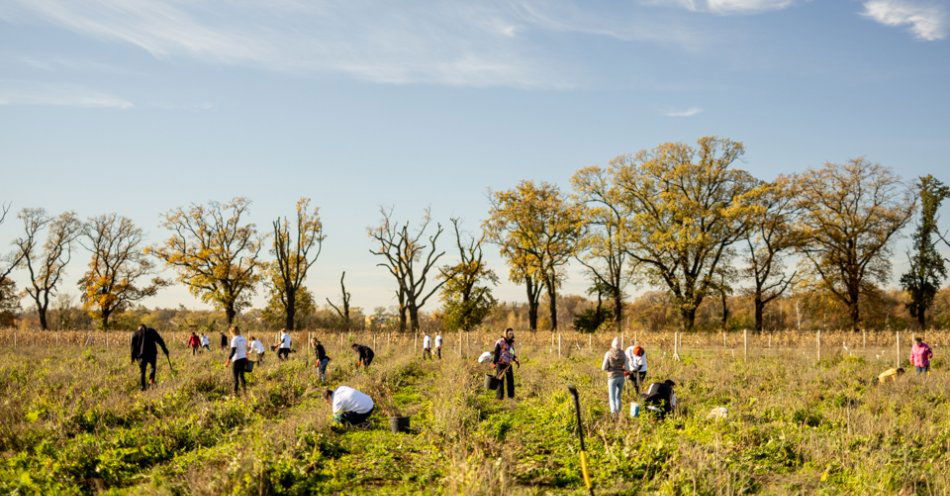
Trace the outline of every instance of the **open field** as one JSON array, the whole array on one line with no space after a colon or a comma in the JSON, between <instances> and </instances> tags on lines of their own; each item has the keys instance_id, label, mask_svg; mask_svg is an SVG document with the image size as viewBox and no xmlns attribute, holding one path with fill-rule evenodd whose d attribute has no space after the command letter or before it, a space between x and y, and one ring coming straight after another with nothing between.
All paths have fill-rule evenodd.
<instances>
[{"instance_id":1,"label":"open field","mask_svg":"<svg viewBox=\"0 0 950 496\"><path fill-rule=\"evenodd\" d=\"M491 346L493 334L447 335L443 361L420 361L415 336L320 334L331 356L330 385L346 384L371 394L379 407L369 430L344 430L331 426L312 358L301 351L282 364L270 353L265 364L250 374L247 397L230 398L230 373L219 350L193 357L184 347L184 333L166 333L177 375L159 361L159 386L140 394L137 367L129 364L126 334L1 332L0 337L0 494L75 494L99 492L118 494L579 494L583 492L573 411L565 386L573 382L579 390L596 494L950 494L950 382L943 353L950 343L946 330L925 334L937 354L929 378L909 374L894 384L871 386L867 380L896 362L895 334L823 332L820 341L816 333L730 334L683 335L674 361L673 333L625 333L625 341L636 339L648 349L649 379L675 379L681 410L665 422L646 417L614 421L607 415L606 375L598 369L610 335L560 334L519 332L517 345L523 366L516 371L517 400L498 403L481 385L485 368L473 359ZM378 357L369 371L357 371L349 344L354 341L375 345ZM411 414L413 433L396 435L388 430L387 412ZM720 405L730 408L727 420L707 420L708 411ZM906 361L912 334L901 334L901 358ZM633 400L632 388L625 388L625 402Z\"/></svg>"}]
</instances>

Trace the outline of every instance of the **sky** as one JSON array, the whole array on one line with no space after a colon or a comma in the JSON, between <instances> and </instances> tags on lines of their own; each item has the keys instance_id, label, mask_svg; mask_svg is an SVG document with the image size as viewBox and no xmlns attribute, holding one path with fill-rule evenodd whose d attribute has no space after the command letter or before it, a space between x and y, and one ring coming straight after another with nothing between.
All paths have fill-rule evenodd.
<instances>
[{"instance_id":1,"label":"sky","mask_svg":"<svg viewBox=\"0 0 950 496\"><path fill-rule=\"evenodd\" d=\"M42 206L52 213L73 210L82 218L113 212L132 218L155 244L167 235L159 224L161 213L180 206L245 195L253 201L250 219L265 232L275 217L292 214L296 199L305 195L319 207L327 238L308 283L318 300L337 297L339 272L345 269L354 307L392 306L394 284L370 253L366 227L377 224L380 206L393 207L397 218L418 219L428 206L437 222L460 216L464 227L475 233L488 209L488 191L510 188L522 179L547 180L566 187L574 170L669 141L693 142L702 135L720 135L745 142L747 153L737 165L764 179L858 156L889 166L909 181L928 172L948 180L950 149L950 0L805 0L447 1L0 0L0 203L19 209ZM148 306L202 306L179 285L143 302ZM75 283L89 257L79 249L69 267L64 292L78 294ZM10 216L0 228L0 254L20 232L20 223ZM522 289L505 280L495 293L504 300L522 300ZM582 293L587 284L575 265L563 292ZM500 275L508 274L494 247L489 247L489 261ZM904 255L898 248L894 266L899 272Z\"/></svg>"}]
</instances>

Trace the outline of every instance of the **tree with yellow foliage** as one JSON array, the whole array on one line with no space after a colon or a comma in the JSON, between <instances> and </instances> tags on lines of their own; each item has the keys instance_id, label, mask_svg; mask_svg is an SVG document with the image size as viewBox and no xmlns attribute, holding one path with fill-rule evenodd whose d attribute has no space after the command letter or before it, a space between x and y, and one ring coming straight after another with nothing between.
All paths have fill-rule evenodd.
<instances>
[{"instance_id":1,"label":"tree with yellow foliage","mask_svg":"<svg viewBox=\"0 0 950 496\"><path fill-rule=\"evenodd\" d=\"M805 172L799 178L797 204L802 211L797 228L801 237L806 241L801 250L813 269L815 279L820 281L823 287L848 308L852 330L858 330L861 320L859 303L862 295L874 289L874 283L887 283L891 267L891 243L895 235L911 218L915 206L910 191L890 169L861 158L855 158L843 164L826 163L823 167Z\"/></svg>"},{"instance_id":2,"label":"tree with yellow foliage","mask_svg":"<svg viewBox=\"0 0 950 496\"><path fill-rule=\"evenodd\" d=\"M246 215L251 202L247 198L237 197L226 203L210 202L206 205L194 204L187 208L177 208L165 214L163 226L173 232L172 236L163 244L150 250L178 273L178 280L186 285L194 296L225 311L228 325L232 324L239 310L249 304L249 299L260 279L258 271L261 265L258 255L263 243L254 224L242 224L242 217Z\"/></svg>"},{"instance_id":3,"label":"tree with yellow foliage","mask_svg":"<svg viewBox=\"0 0 950 496\"><path fill-rule=\"evenodd\" d=\"M271 291L272 299L280 303L284 311L285 320L284 327L289 330L297 328L295 319L297 296L303 286L308 271L316 261L322 250L322 243L325 237L317 208L310 211L310 198L300 198L296 205L295 236L286 217L273 221L274 238L271 252L277 259L268 265L268 285Z\"/></svg>"},{"instance_id":4,"label":"tree with yellow foliage","mask_svg":"<svg viewBox=\"0 0 950 496\"><path fill-rule=\"evenodd\" d=\"M92 218L83 226L80 244L92 254L88 269L79 280L78 284L84 309L93 319L98 319L103 330L108 329L110 317L114 314L122 311L131 303L156 294L159 288L166 284L163 280L156 277L149 284L141 285L137 281L153 272L153 263L145 254L142 248L143 237L142 230L135 225L132 220L113 213Z\"/></svg>"},{"instance_id":5,"label":"tree with yellow foliage","mask_svg":"<svg viewBox=\"0 0 950 496\"><path fill-rule=\"evenodd\" d=\"M650 150L615 158L611 163L611 171L625 209L632 214L628 217L626 248L649 283L666 286L678 308L685 329L693 330L697 310L705 297L716 291L716 274L720 264L724 263L730 247L745 236L754 221L753 214L758 211L757 200L763 192L757 180L745 171L731 166L745 152L742 143L718 137L701 137L695 147L681 143L667 143Z\"/></svg>"},{"instance_id":6,"label":"tree with yellow foliage","mask_svg":"<svg viewBox=\"0 0 950 496\"><path fill-rule=\"evenodd\" d=\"M491 193L489 218L484 221L484 228L488 239L499 246L502 255L509 263L511 280L516 283L525 282L527 289L529 302L529 320L533 331L537 329L537 309L541 283L546 290L549 301L551 330L557 330L557 290L563 278L562 268L576 252L577 244L585 230L583 207L565 197L557 186L546 182L521 181L514 189Z\"/></svg>"}]
</instances>

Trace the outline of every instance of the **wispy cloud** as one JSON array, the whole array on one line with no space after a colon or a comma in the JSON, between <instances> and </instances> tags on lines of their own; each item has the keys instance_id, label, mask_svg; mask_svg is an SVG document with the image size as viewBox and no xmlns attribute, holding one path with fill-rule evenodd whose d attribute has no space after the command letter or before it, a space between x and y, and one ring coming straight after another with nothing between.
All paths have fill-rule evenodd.
<instances>
[{"instance_id":1,"label":"wispy cloud","mask_svg":"<svg viewBox=\"0 0 950 496\"><path fill-rule=\"evenodd\" d=\"M907 26L917 39L927 41L935 41L943 39L946 35L947 13L945 6L937 3L929 3L901 0L870 0L864 2L864 10L862 14L882 24L890 26Z\"/></svg>"},{"instance_id":2,"label":"wispy cloud","mask_svg":"<svg viewBox=\"0 0 950 496\"><path fill-rule=\"evenodd\" d=\"M52 106L114 109L126 109L134 107L133 103L125 99L110 94L80 86L23 82L19 81L0 81L0 106Z\"/></svg>"},{"instance_id":3,"label":"wispy cloud","mask_svg":"<svg viewBox=\"0 0 950 496\"><path fill-rule=\"evenodd\" d=\"M554 3L532 0L489 2L411 0L395 3L360 0L239 2L210 3L199 0L184 2L176 0L11 0L0 12L0 21L49 24L104 41L132 44L159 59L188 57L206 62L253 66L279 71L338 73L365 80L388 83L429 83L472 86L571 87L577 83L561 58L551 53L544 37L555 31L641 42L665 42L682 45L700 45L691 29L675 23L651 22L649 15L628 11L621 17L596 12L581 1Z\"/></svg>"},{"instance_id":4,"label":"wispy cloud","mask_svg":"<svg viewBox=\"0 0 950 496\"><path fill-rule=\"evenodd\" d=\"M688 107L690 108L679 110L671 110L666 112L665 115L668 117L682 118L687 117L691 117L697 115L703 111L703 109L698 107Z\"/></svg>"},{"instance_id":5,"label":"wispy cloud","mask_svg":"<svg viewBox=\"0 0 950 496\"><path fill-rule=\"evenodd\" d=\"M666 5L679 7L698 12L710 12L720 14L730 14L753 13L787 8L796 3L796 0L641 0L645 3L656 5Z\"/></svg>"}]
</instances>

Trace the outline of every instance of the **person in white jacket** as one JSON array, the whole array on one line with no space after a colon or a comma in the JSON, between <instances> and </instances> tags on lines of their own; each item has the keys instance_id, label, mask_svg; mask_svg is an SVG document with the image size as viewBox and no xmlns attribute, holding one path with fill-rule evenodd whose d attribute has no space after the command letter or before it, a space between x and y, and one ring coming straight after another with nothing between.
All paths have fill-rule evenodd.
<instances>
[{"instance_id":1,"label":"person in white jacket","mask_svg":"<svg viewBox=\"0 0 950 496\"><path fill-rule=\"evenodd\" d=\"M345 386L341 386L334 390L327 389L324 395L327 402L331 406L335 422L353 425L365 424L376 407L370 396L350 387Z\"/></svg>"},{"instance_id":2,"label":"person in white jacket","mask_svg":"<svg viewBox=\"0 0 950 496\"><path fill-rule=\"evenodd\" d=\"M423 339L423 359L432 359L431 344L431 338L427 333Z\"/></svg>"},{"instance_id":3,"label":"person in white jacket","mask_svg":"<svg viewBox=\"0 0 950 496\"><path fill-rule=\"evenodd\" d=\"M639 395L641 388L647 374L647 363L645 351L640 345L633 345L628 347L625 353L627 357L628 371L627 375L634 386L636 393Z\"/></svg>"}]
</instances>

